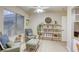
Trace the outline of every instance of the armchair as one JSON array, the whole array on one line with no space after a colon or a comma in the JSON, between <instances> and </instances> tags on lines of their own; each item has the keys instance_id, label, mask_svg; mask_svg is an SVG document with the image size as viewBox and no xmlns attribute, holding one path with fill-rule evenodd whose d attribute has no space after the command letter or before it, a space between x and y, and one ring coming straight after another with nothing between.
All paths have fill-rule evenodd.
<instances>
[{"instance_id":1,"label":"armchair","mask_svg":"<svg viewBox=\"0 0 79 59\"><path fill-rule=\"evenodd\" d=\"M39 39L36 38L36 35L33 35L32 29L25 29L25 36L27 36L27 39L26 40L28 41L26 42L26 49L27 49L27 51L36 51L39 46ZM28 40L27 39L28 39Z\"/></svg>"},{"instance_id":2,"label":"armchair","mask_svg":"<svg viewBox=\"0 0 79 59\"><path fill-rule=\"evenodd\" d=\"M36 35L33 35L33 33L32 29L25 29L25 36L27 37L26 41L30 40L31 39L36 39Z\"/></svg>"},{"instance_id":3,"label":"armchair","mask_svg":"<svg viewBox=\"0 0 79 59\"><path fill-rule=\"evenodd\" d=\"M12 47L11 48L11 44L8 43L10 43L9 39L7 35L2 35L0 38L0 43L1 47L0 48L0 52L19 52L20 51L20 47L19 46L15 47L16 46Z\"/></svg>"}]
</instances>

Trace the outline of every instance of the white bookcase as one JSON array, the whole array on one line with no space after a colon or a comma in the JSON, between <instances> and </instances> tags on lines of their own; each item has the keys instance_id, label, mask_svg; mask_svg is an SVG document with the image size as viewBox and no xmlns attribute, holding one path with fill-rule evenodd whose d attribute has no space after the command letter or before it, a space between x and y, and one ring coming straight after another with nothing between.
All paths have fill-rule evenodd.
<instances>
[{"instance_id":1,"label":"white bookcase","mask_svg":"<svg viewBox=\"0 0 79 59\"><path fill-rule=\"evenodd\" d=\"M43 24L42 27L42 31L41 29L42 34L41 37L42 39L55 40L61 40L62 38L62 32L61 28L62 30L61 25L55 24Z\"/></svg>"}]
</instances>

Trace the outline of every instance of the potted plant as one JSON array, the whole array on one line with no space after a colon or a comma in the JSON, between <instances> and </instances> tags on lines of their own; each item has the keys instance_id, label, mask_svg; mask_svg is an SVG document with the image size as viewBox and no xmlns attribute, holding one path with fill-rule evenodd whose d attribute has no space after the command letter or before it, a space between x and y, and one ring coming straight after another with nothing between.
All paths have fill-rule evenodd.
<instances>
[{"instance_id":1,"label":"potted plant","mask_svg":"<svg viewBox=\"0 0 79 59\"><path fill-rule=\"evenodd\" d=\"M40 23L37 27L37 34L39 35L39 39L42 34L41 32L42 26Z\"/></svg>"}]
</instances>

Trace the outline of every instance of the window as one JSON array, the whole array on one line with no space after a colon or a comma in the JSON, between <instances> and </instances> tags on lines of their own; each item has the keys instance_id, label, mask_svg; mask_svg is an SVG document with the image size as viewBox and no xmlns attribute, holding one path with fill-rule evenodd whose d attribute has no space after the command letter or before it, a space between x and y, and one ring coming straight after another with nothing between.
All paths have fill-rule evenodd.
<instances>
[{"instance_id":1,"label":"window","mask_svg":"<svg viewBox=\"0 0 79 59\"><path fill-rule=\"evenodd\" d=\"M23 33L24 31L24 19L23 21L24 17L18 14L17 15L17 19L16 23L17 21L16 25L17 29L17 34Z\"/></svg>"},{"instance_id":2,"label":"window","mask_svg":"<svg viewBox=\"0 0 79 59\"><path fill-rule=\"evenodd\" d=\"M23 33L24 31L24 16L22 16L13 12L6 10L4 10L4 33L9 34L7 35L11 36Z\"/></svg>"}]
</instances>

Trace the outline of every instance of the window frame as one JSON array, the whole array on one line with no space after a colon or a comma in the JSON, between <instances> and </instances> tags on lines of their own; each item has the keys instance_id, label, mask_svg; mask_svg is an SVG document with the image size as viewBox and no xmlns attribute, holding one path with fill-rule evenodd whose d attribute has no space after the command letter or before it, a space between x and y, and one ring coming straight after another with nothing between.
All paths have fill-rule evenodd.
<instances>
[{"instance_id":1,"label":"window frame","mask_svg":"<svg viewBox=\"0 0 79 59\"><path fill-rule=\"evenodd\" d=\"M15 33L17 34L14 35L19 35L16 33L17 31L17 15L19 15L23 17L23 25L22 23L23 27L23 32L24 34L24 21L25 17L24 16L20 14L15 12L8 9L4 9L3 12L3 17L4 21L3 22L3 28L5 33L5 27L4 29L5 24L4 26L5 17L4 12L5 10L11 12L15 14L15 26L14 24L16 31L15 29ZM20 35L22 32L22 31L19 33ZM13 35L12 34L12 36L13 36Z\"/></svg>"}]
</instances>

